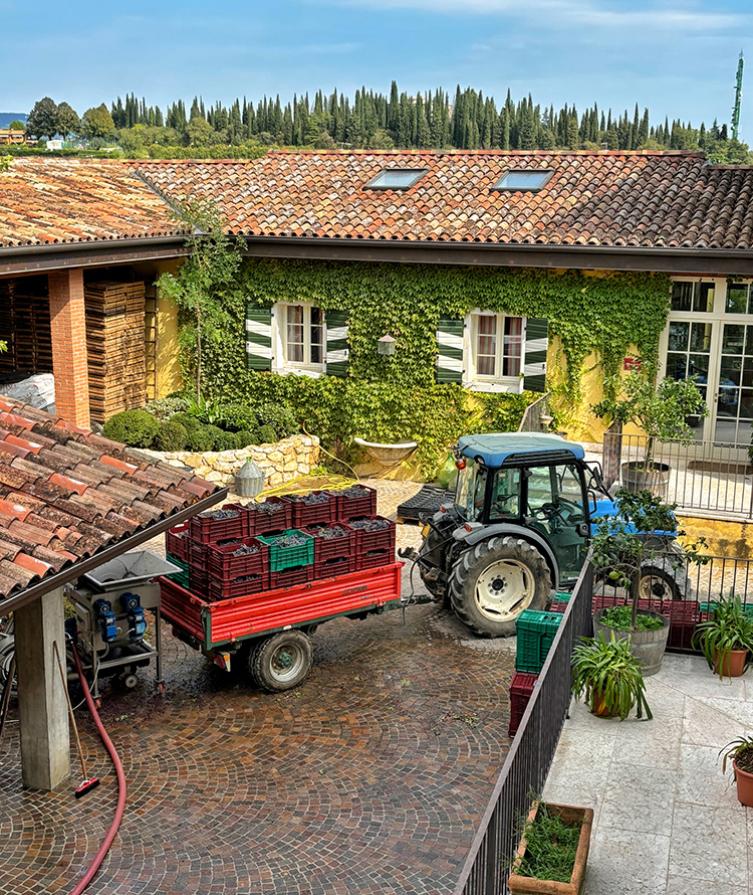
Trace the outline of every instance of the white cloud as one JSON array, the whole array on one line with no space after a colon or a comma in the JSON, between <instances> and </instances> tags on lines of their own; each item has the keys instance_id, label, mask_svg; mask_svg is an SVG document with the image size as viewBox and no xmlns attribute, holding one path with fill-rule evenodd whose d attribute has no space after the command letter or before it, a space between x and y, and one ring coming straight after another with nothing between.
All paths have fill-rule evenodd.
<instances>
[{"instance_id":1,"label":"white cloud","mask_svg":"<svg viewBox=\"0 0 753 895\"><path fill-rule=\"evenodd\" d=\"M658 28L682 31L704 31L737 28L751 21L751 16L726 12L664 7L619 8L592 0L526 0L525 4L517 0L339 0L339 5L369 7L381 9L412 9L437 13L490 15L509 14L518 18L536 17L540 26L570 24L592 27L615 28Z\"/></svg>"}]
</instances>

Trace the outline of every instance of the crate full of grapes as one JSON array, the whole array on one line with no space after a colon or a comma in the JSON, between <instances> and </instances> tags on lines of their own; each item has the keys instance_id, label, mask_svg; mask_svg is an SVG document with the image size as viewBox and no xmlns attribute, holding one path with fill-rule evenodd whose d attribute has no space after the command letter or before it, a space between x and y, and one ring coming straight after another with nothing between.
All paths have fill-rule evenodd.
<instances>
[{"instance_id":1,"label":"crate full of grapes","mask_svg":"<svg viewBox=\"0 0 753 895\"><path fill-rule=\"evenodd\" d=\"M291 568L313 565L314 561L314 538L305 532L292 528L277 534L259 536L255 539L269 548L269 567L271 572L277 573Z\"/></svg>"},{"instance_id":2,"label":"crate full of grapes","mask_svg":"<svg viewBox=\"0 0 753 895\"><path fill-rule=\"evenodd\" d=\"M337 521L338 505L337 497L329 491L313 491L301 494L287 494L284 499L290 503L292 510L292 519L291 524L293 528L301 528L309 525Z\"/></svg>"},{"instance_id":3,"label":"crate full of grapes","mask_svg":"<svg viewBox=\"0 0 753 895\"><path fill-rule=\"evenodd\" d=\"M262 502L251 504L247 507L249 531L250 536L265 535L272 532L278 532L288 529L293 525L292 518L292 506L289 501L273 496Z\"/></svg>"},{"instance_id":4,"label":"crate full of grapes","mask_svg":"<svg viewBox=\"0 0 753 895\"><path fill-rule=\"evenodd\" d=\"M356 484L346 489L335 492L338 504L337 518L345 521L357 517L372 516L376 514L376 490L360 484Z\"/></svg>"}]
</instances>

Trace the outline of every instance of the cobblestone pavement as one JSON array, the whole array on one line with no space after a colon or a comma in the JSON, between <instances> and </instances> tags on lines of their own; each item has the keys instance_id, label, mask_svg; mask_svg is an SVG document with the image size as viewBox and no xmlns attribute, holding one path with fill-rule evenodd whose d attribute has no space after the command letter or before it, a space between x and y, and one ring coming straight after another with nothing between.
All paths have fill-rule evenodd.
<instances>
[{"instance_id":1,"label":"cobblestone pavement","mask_svg":"<svg viewBox=\"0 0 753 895\"><path fill-rule=\"evenodd\" d=\"M221 671L166 632L166 697L153 694L151 669L143 671L138 689L126 693L107 689L102 715L124 762L129 788L127 813L121 831L90 892L102 895L169 895L267 893L278 895L438 895L451 891L507 750L507 691L513 663L512 643L474 640L437 606L410 606L403 626L399 610L363 621L337 620L322 626L315 635L316 661L310 678L301 688L282 695L264 695ZM24 792L20 783L17 724L11 723L0 745L0 891L5 895L49 895L68 891L96 852L116 802L114 775L84 709L78 711L88 760L103 784L79 802L71 794L78 777L53 794ZM402 543L416 538L416 529L401 530Z\"/></svg>"}]
</instances>

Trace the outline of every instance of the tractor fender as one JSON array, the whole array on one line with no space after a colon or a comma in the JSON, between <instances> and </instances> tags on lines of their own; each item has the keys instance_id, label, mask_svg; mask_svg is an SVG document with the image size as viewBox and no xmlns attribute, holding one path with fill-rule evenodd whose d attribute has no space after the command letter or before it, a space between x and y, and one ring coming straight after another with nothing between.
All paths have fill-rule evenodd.
<instances>
[{"instance_id":1,"label":"tractor fender","mask_svg":"<svg viewBox=\"0 0 753 895\"><path fill-rule=\"evenodd\" d=\"M464 543L470 547L493 536L506 535L518 537L536 546L545 557L550 568L553 590L557 589L559 585L559 573L558 564L554 552L544 537L532 530L523 526L505 523L480 526L467 533L461 528L454 533L455 539Z\"/></svg>"}]
</instances>

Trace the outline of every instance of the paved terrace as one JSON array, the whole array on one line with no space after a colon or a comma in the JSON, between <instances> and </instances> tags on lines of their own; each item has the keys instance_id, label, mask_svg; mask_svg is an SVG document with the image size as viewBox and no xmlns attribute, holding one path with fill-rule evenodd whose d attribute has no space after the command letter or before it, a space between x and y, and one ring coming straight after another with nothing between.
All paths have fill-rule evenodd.
<instances>
[{"instance_id":1,"label":"paved terrace","mask_svg":"<svg viewBox=\"0 0 753 895\"><path fill-rule=\"evenodd\" d=\"M263 695L226 675L166 632L166 697L152 694L152 670L146 669L136 691L106 695L102 715L124 762L129 787L128 808L120 834L90 892L102 895L156 895L272 893L279 895L440 895L451 891L507 751L508 687L514 659L508 643L480 644L434 606L410 607L403 627L399 610L363 622L343 620L324 625L315 636L316 663L309 681L299 689L277 696ZM97 849L112 815L115 799L114 774L84 709L77 712L91 770L102 778L102 786L77 802L69 785L49 795L21 790L17 725L12 723L0 745L0 886L3 895L50 895L69 891ZM380 492L380 511L392 511L406 488L387 484ZM404 526L398 538L404 542L417 538L417 529Z\"/></svg>"},{"instance_id":2,"label":"paved terrace","mask_svg":"<svg viewBox=\"0 0 753 895\"><path fill-rule=\"evenodd\" d=\"M750 672L743 678L722 682L711 674L702 657L666 654L660 673L647 679L647 696L655 718L651 722L607 720L593 717L582 703L575 704L563 730L544 794L549 800L567 804L594 806L595 819L584 895L750 895L753 891L753 810L740 807L731 776L722 776L718 752L733 737L753 733L753 685Z\"/></svg>"}]
</instances>

